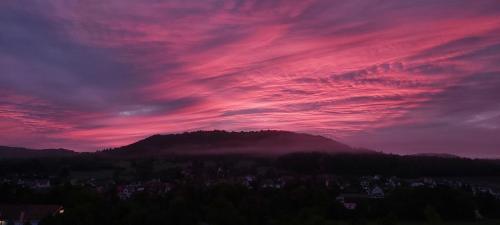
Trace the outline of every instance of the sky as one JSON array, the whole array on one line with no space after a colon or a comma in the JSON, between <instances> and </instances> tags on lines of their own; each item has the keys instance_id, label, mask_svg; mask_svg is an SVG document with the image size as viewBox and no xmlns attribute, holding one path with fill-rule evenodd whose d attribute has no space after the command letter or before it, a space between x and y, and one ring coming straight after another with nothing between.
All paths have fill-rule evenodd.
<instances>
[{"instance_id":1,"label":"sky","mask_svg":"<svg viewBox=\"0 0 500 225\"><path fill-rule=\"evenodd\" d=\"M354 146L401 154L428 153L446 153L474 157L500 157L500 2L496 0L344 0L248 0L170 0L1 0L0 8L0 145L46 148L62 147L82 151L90 151L128 144L153 134L220 129L240 131L266 129L287 130L323 135Z\"/></svg>"}]
</instances>

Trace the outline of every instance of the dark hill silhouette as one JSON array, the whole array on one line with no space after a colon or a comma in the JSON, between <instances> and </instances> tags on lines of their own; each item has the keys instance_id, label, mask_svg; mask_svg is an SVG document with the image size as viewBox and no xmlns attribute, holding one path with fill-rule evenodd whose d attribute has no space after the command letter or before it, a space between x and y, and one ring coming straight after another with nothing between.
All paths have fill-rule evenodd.
<instances>
[{"instance_id":1,"label":"dark hill silhouette","mask_svg":"<svg viewBox=\"0 0 500 225\"><path fill-rule=\"evenodd\" d=\"M77 155L78 153L70 150L64 149L45 149L39 150L17 147L0 146L0 159L33 158L42 158L61 157L65 157Z\"/></svg>"},{"instance_id":2,"label":"dark hill silhouette","mask_svg":"<svg viewBox=\"0 0 500 225\"><path fill-rule=\"evenodd\" d=\"M294 152L310 152L314 151L319 152L339 153L350 152L366 152L369 150L354 149L349 146L325 137L314 135L284 131L262 131L240 132L214 131L197 131L195 132L188 132L179 134L155 135L139 141L135 143L103 152L105 155L138 157L139 156L151 156L175 154L220 154L224 153L245 154L272 154L276 155Z\"/></svg>"}]
</instances>

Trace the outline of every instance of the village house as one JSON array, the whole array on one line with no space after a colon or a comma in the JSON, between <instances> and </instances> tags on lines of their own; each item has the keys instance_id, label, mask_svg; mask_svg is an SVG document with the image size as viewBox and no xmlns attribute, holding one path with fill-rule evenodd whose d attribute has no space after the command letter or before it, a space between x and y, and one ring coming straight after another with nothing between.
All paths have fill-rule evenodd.
<instances>
[{"instance_id":1,"label":"village house","mask_svg":"<svg viewBox=\"0 0 500 225\"><path fill-rule=\"evenodd\" d=\"M271 179L267 179L261 182L261 188L265 188L280 189L284 187L285 186L285 182L283 180L279 179L274 179L276 180Z\"/></svg>"},{"instance_id":2,"label":"village house","mask_svg":"<svg viewBox=\"0 0 500 225\"><path fill-rule=\"evenodd\" d=\"M38 179L40 180L36 180L33 187L36 189L43 189L50 188L51 186L50 180L46 179Z\"/></svg>"},{"instance_id":3,"label":"village house","mask_svg":"<svg viewBox=\"0 0 500 225\"><path fill-rule=\"evenodd\" d=\"M241 184L248 188L251 188L254 183L256 179L256 177L251 175L246 175L248 176L244 176L241 180Z\"/></svg>"},{"instance_id":4,"label":"village house","mask_svg":"<svg viewBox=\"0 0 500 225\"><path fill-rule=\"evenodd\" d=\"M15 225L23 225L29 223L32 225L38 225L39 222L46 217L64 213L63 207L59 205L0 205L0 225L14 224Z\"/></svg>"},{"instance_id":5,"label":"village house","mask_svg":"<svg viewBox=\"0 0 500 225\"><path fill-rule=\"evenodd\" d=\"M383 198L385 197L385 193L384 193L383 189L378 186L376 186L372 188L368 193L369 197L372 198Z\"/></svg>"}]
</instances>

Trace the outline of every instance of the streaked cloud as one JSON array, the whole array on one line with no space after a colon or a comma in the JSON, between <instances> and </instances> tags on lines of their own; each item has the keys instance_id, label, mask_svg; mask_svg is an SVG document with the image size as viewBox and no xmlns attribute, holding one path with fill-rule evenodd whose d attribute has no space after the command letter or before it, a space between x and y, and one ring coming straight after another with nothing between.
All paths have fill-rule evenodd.
<instances>
[{"instance_id":1,"label":"streaked cloud","mask_svg":"<svg viewBox=\"0 0 500 225\"><path fill-rule=\"evenodd\" d=\"M495 155L495 148L483 147L472 150L460 136L484 133L483 137L498 131L498 118L500 86L498 79L500 68L500 4L496 1L436 1L432 0L414 1L327 1L319 0L297 1L176 1L132 1L126 0L92 1L62 1L8 0L0 2L0 89L0 127L17 127L10 134L0 135L0 144L40 147L65 147L83 150L91 150L128 143L151 134L201 129L249 130L254 129L281 129L316 133L336 138L354 145L384 149L394 152L446 152L467 155ZM473 136L480 142L500 146L496 140ZM441 134L451 128L448 138L436 140L434 133ZM454 141L446 146L438 143L448 139Z\"/></svg>"}]
</instances>

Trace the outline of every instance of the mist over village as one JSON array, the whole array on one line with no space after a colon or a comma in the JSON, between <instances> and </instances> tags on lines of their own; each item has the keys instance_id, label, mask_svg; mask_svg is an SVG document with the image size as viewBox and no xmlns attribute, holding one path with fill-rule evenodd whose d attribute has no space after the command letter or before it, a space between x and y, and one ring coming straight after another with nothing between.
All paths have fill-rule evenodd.
<instances>
[{"instance_id":1,"label":"mist over village","mask_svg":"<svg viewBox=\"0 0 500 225\"><path fill-rule=\"evenodd\" d=\"M496 0L372 0L143 0L2 0L0 4L0 225L139 225L154 224L189 225L499 225L500 220L500 3Z\"/></svg>"}]
</instances>

